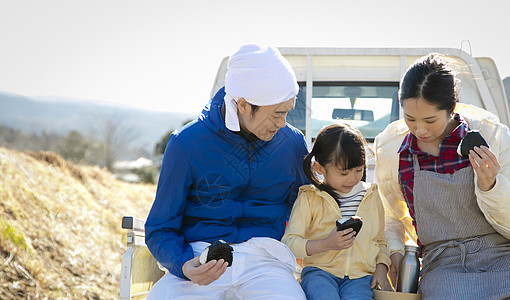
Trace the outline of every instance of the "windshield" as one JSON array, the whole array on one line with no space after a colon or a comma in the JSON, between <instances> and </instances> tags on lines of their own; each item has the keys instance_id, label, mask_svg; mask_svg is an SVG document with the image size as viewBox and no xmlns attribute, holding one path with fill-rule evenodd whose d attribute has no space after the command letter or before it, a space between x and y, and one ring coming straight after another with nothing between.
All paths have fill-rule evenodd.
<instances>
[{"instance_id":1,"label":"windshield","mask_svg":"<svg viewBox=\"0 0 510 300\"><path fill-rule=\"evenodd\" d=\"M311 135L311 140L313 141L321 129L330 124L337 122L347 122L359 128L367 141L372 142L377 134L383 130L388 124L399 118L399 106L397 97L398 87L398 83L334 83L314 82L313 91L310 108L311 118L311 133L306 133L306 90L305 83L301 83L295 109L288 114L287 121L302 131L306 136Z\"/></svg>"}]
</instances>

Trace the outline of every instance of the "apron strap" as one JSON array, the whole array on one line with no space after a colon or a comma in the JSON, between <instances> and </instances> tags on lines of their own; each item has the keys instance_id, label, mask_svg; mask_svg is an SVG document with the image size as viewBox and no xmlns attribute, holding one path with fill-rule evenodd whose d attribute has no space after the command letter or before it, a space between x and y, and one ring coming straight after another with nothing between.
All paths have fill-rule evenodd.
<instances>
[{"instance_id":1,"label":"apron strap","mask_svg":"<svg viewBox=\"0 0 510 300\"><path fill-rule=\"evenodd\" d=\"M418 156L417 154L413 154L413 166L415 174L416 177L416 172L419 171L420 171L420 167L419 163Z\"/></svg>"},{"instance_id":2,"label":"apron strap","mask_svg":"<svg viewBox=\"0 0 510 300\"><path fill-rule=\"evenodd\" d=\"M460 240L453 240L447 241L434 247L434 248L427 252L423 259L426 264L424 268L421 270L420 275L421 277L426 274L432 261L434 260L443 252L448 248L459 248L461 256L461 260L463 269L468 273L465 263L466 255L475 253L479 251L481 247L481 242L479 237L473 237L468 239ZM465 244L473 241L477 241L477 245L474 250L468 251Z\"/></svg>"}]
</instances>

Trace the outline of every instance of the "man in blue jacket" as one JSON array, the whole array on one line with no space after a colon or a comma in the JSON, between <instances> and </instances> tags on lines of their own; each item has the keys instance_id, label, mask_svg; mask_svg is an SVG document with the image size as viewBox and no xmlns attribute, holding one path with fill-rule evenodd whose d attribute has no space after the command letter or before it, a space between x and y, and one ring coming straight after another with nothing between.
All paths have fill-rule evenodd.
<instances>
[{"instance_id":1,"label":"man in blue jacket","mask_svg":"<svg viewBox=\"0 0 510 300\"><path fill-rule=\"evenodd\" d=\"M164 156L155 200L146 222L146 243L154 257L169 271L151 290L148 299L306 299L292 272L295 268L295 258L286 246L279 242L299 187L308 182L302 171L302 161L308 151L303 135L300 131L286 123L286 114L294 108L298 87L294 72L288 62L276 48L245 44L230 58L224 87L219 90L198 118L170 136ZM233 260L231 267L222 259L200 263L199 256L211 243L220 239L232 244Z\"/></svg>"}]
</instances>

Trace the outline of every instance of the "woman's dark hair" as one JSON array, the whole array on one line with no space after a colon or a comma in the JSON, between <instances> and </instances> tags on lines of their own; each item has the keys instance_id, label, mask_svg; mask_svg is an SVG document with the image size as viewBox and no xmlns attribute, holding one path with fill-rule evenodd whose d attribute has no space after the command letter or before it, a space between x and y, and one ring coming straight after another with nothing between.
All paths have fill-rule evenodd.
<instances>
[{"instance_id":1,"label":"woman's dark hair","mask_svg":"<svg viewBox=\"0 0 510 300\"><path fill-rule=\"evenodd\" d=\"M367 142L359 130L355 127L345 124L332 124L322 129L319 133L315 141L311 152L304 158L303 165L304 172L310 182L319 189L327 192L336 200L338 196L332 188L320 182L312 170L312 157L322 166L325 167L330 164L341 168L347 170L361 166L365 167L362 180L364 181L366 177L365 154L366 154Z\"/></svg>"},{"instance_id":2,"label":"woman's dark hair","mask_svg":"<svg viewBox=\"0 0 510 300\"><path fill-rule=\"evenodd\" d=\"M453 71L448 65L445 57L435 52L421 58L408 68L401 81L399 91L400 106L402 106L404 100L414 98L421 98L434 105L440 110L446 110L452 114L458 99L458 93L457 80Z\"/></svg>"}]
</instances>

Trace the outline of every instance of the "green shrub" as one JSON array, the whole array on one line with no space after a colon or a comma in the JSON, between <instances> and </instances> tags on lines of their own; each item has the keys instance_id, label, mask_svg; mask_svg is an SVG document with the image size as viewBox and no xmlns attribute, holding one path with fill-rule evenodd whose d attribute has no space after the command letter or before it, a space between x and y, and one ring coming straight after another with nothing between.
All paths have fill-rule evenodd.
<instances>
[{"instance_id":1,"label":"green shrub","mask_svg":"<svg viewBox=\"0 0 510 300\"><path fill-rule=\"evenodd\" d=\"M2 234L5 240L9 240L13 242L15 246L21 249L27 250L29 247L27 242L22 232L21 232L15 227L3 220L0 220L0 228L2 232Z\"/></svg>"}]
</instances>

